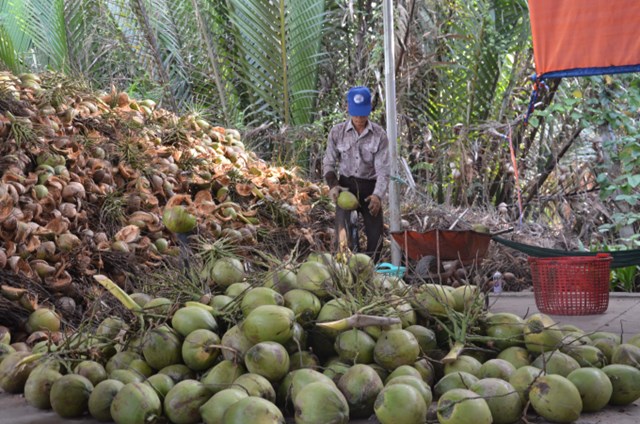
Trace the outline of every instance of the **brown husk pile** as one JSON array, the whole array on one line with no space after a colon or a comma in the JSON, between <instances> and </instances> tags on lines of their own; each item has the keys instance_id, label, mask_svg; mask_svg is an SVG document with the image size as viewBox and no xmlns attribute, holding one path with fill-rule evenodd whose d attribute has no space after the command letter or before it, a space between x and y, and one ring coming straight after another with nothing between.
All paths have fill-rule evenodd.
<instances>
[{"instance_id":1,"label":"brown husk pile","mask_svg":"<svg viewBox=\"0 0 640 424\"><path fill-rule=\"evenodd\" d=\"M178 116L155 106L151 100L137 101L114 89L110 93L97 95L71 78L55 74L17 76L4 72L0 76L0 272L4 326L16 323L11 318L26 314L40 303L54 304L61 298L72 298L80 309L87 298L95 298L98 290L92 276L98 273L105 275L129 291L131 277L146 275L179 255L179 239L165 228L162 219L164 208L181 204L197 218L196 234L206 239L226 238L239 245L258 245L267 236L266 250L270 252L288 251L296 241L308 248L322 249L331 237L323 223L330 217L322 203L327 201L318 186L304 180L286 168L270 166L245 149L237 131L214 126L194 115ZM81 313L81 309L65 315L68 320ZM169 244L158 243L161 238Z\"/></svg>"}]
</instances>

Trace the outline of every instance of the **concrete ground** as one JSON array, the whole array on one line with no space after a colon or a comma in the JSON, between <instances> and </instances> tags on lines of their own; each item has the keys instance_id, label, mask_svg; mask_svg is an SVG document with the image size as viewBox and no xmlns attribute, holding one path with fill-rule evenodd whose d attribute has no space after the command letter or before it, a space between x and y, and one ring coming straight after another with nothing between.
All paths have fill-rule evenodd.
<instances>
[{"instance_id":1,"label":"concrete ground","mask_svg":"<svg viewBox=\"0 0 640 424\"><path fill-rule=\"evenodd\" d=\"M609 301L609 306L605 313L598 315L574 316L565 316L551 315L560 324L573 324L587 332L598 331L606 331L622 334L625 339L640 333L640 295L611 293ZM0 424L98 424L99 422L89 417L74 420L61 418L51 411L41 411L27 405L23 397L0 392ZM609 407L597 413L583 413L576 424L640 424L640 400L626 407ZM505 293L490 296L490 312L511 312L523 317L538 312L532 292L523 293ZM547 424L546 420L532 415L527 418L528 423ZM359 424L376 424L376 419L354 421Z\"/></svg>"}]
</instances>

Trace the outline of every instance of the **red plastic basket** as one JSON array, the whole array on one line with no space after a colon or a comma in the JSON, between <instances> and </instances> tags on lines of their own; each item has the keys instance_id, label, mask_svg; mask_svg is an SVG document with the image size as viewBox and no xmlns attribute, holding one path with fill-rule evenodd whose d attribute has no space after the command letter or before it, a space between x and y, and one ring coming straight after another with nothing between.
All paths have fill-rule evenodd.
<instances>
[{"instance_id":1,"label":"red plastic basket","mask_svg":"<svg viewBox=\"0 0 640 424\"><path fill-rule=\"evenodd\" d=\"M599 254L595 256L575 256L544 258L529 257L528 260L530 265L536 305L541 312L554 315L579 315L602 314L608 309L609 295L610 265L613 258L608 254Z\"/></svg>"}]
</instances>

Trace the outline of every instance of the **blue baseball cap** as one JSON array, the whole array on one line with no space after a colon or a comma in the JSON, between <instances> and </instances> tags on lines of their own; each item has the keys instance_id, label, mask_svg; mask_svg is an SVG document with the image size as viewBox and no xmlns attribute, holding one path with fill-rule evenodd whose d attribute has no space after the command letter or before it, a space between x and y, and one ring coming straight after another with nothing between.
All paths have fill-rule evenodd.
<instances>
[{"instance_id":1,"label":"blue baseball cap","mask_svg":"<svg viewBox=\"0 0 640 424\"><path fill-rule=\"evenodd\" d=\"M347 94L348 106L348 111L349 115L354 116L369 116L371 112L371 95L370 90L366 87L360 86L350 88Z\"/></svg>"}]
</instances>

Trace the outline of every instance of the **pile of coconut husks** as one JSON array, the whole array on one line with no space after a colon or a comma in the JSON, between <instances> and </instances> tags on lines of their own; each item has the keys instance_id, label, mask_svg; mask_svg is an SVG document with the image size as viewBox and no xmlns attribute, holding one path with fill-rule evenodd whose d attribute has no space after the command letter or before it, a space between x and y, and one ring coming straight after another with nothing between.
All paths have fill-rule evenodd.
<instances>
[{"instance_id":1,"label":"pile of coconut husks","mask_svg":"<svg viewBox=\"0 0 640 424\"><path fill-rule=\"evenodd\" d=\"M150 100L136 100L114 89L110 93L96 94L72 78L55 74L24 74L17 76L4 72L0 76L0 278L1 284L0 309L18 315L27 314L41 303L55 303L60 312L77 313L76 306L89 298L96 285L92 275L104 274L124 288L131 283L131 275L149 275L181 256L181 239L165 225L181 226L185 217L192 220L188 235L202 241L225 240L228 246L257 246L267 238L271 253L280 246L287 251L292 243L311 248L323 248L332 234L308 230L326 218L326 198L318 186L300 178L285 168L271 166L245 149L238 130L217 127L195 115L179 116L158 107ZM247 249L237 249L240 254L247 254Z\"/></svg>"}]
</instances>

